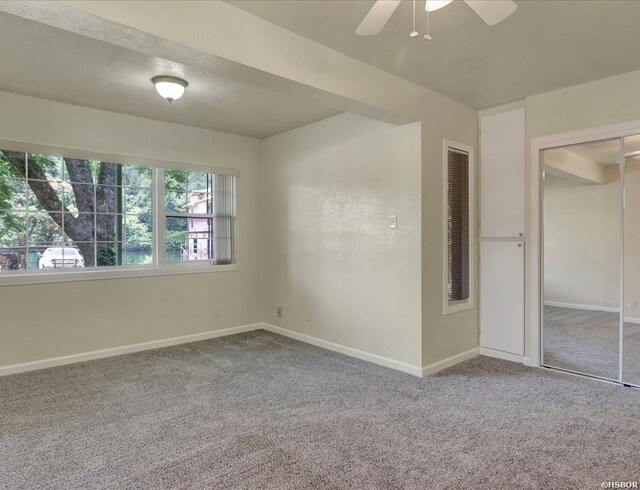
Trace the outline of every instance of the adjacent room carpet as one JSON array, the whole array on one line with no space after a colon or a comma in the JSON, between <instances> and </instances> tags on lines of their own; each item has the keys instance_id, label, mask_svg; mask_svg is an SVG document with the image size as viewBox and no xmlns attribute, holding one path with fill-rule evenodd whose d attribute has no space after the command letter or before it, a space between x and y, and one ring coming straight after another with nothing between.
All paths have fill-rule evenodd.
<instances>
[{"instance_id":1,"label":"adjacent room carpet","mask_svg":"<svg viewBox=\"0 0 640 490\"><path fill-rule=\"evenodd\" d=\"M0 487L5 489L170 488L335 488L482 488L599 488L602 481L640 481L640 391L480 356L425 380L341 355L263 331L256 332L0 378Z\"/></svg>"},{"instance_id":2,"label":"adjacent room carpet","mask_svg":"<svg viewBox=\"0 0 640 490\"><path fill-rule=\"evenodd\" d=\"M619 373L619 313L593 311L551 306L544 306L544 361L546 365L617 380ZM640 386L640 324L624 323L623 360L623 381Z\"/></svg>"}]
</instances>

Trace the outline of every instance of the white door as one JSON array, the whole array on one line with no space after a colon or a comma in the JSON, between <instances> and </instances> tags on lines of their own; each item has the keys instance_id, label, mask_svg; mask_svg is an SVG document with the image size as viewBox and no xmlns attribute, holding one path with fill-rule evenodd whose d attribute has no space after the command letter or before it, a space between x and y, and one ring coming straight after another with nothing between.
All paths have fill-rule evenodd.
<instances>
[{"instance_id":1,"label":"white door","mask_svg":"<svg viewBox=\"0 0 640 490\"><path fill-rule=\"evenodd\" d=\"M480 333L480 347L495 350L520 356L524 355L524 241L481 241L481 274Z\"/></svg>"},{"instance_id":2,"label":"white door","mask_svg":"<svg viewBox=\"0 0 640 490\"><path fill-rule=\"evenodd\" d=\"M481 220L481 236L486 238L497 237L523 237L525 222L525 204L524 200L525 180L525 108L483 117L480 122L481 129L480 194Z\"/></svg>"}]
</instances>

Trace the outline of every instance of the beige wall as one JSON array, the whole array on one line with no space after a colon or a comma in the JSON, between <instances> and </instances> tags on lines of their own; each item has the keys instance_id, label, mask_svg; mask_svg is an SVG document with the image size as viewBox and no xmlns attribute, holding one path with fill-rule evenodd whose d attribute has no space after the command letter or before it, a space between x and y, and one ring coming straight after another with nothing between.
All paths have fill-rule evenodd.
<instances>
[{"instance_id":1,"label":"beige wall","mask_svg":"<svg viewBox=\"0 0 640 490\"><path fill-rule=\"evenodd\" d=\"M604 184L587 184L551 176L546 176L544 188L544 301L549 302L619 309L620 229L620 182L614 181Z\"/></svg>"},{"instance_id":2,"label":"beige wall","mask_svg":"<svg viewBox=\"0 0 640 490\"><path fill-rule=\"evenodd\" d=\"M265 229L264 320L269 323L322 339L416 366L421 366L421 286L420 281L421 245L421 202L420 124L395 126L350 114L344 114L264 140L265 184ZM390 215L398 215L398 229L390 230ZM283 306L283 318L276 318L276 306ZM306 310L311 311L311 321L306 321Z\"/></svg>"},{"instance_id":3,"label":"beige wall","mask_svg":"<svg viewBox=\"0 0 640 490\"><path fill-rule=\"evenodd\" d=\"M536 137L636 120L640 120L640 70L629 73L526 98L526 129L527 135L526 146L526 210L531 208L531 140ZM526 296L525 335L526 342L525 356L531 356L529 303L530 291L528 282ZM526 270L530 271L530 247L527 247ZM531 230L532 222L527 214L527 229Z\"/></svg>"},{"instance_id":4,"label":"beige wall","mask_svg":"<svg viewBox=\"0 0 640 490\"><path fill-rule=\"evenodd\" d=\"M0 120L0 139L19 141L59 147L199 164L209 164L239 169L241 174L237 184L237 271L167 276L88 281L22 286L4 286L0 288L0 366L72 354L259 322L261 318L262 224L261 140L188 127L0 92L0 104L3 116ZM221 305L222 316L213 317L212 304Z\"/></svg>"},{"instance_id":5,"label":"beige wall","mask_svg":"<svg viewBox=\"0 0 640 490\"><path fill-rule=\"evenodd\" d=\"M476 306L472 309L443 316L443 261L446 260L443 239L443 138L473 147L476 160L478 153L478 111L424 88L421 107L422 120L422 329L423 366L426 366L477 347L479 339L477 297L477 253L477 240L473 241L474 268L476 299ZM477 225L474 236L478 236Z\"/></svg>"}]
</instances>

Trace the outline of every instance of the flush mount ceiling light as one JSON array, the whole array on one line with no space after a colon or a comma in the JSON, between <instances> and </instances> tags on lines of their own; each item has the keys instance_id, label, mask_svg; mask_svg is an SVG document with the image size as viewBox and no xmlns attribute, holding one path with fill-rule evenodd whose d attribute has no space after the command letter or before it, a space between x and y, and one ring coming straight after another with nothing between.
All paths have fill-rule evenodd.
<instances>
[{"instance_id":1,"label":"flush mount ceiling light","mask_svg":"<svg viewBox=\"0 0 640 490\"><path fill-rule=\"evenodd\" d=\"M179 78L168 76L156 76L151 79L159 95L166 99L169 103L182 97L188 84L185 80Z\"/></svg>"}]
</instances>

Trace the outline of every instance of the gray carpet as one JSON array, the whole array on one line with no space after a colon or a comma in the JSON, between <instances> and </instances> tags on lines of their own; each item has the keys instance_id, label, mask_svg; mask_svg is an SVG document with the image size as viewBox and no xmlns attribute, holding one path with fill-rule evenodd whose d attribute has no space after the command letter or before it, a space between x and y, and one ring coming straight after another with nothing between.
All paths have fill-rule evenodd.
<instances>
[{"instance_id":1,"label":"gray carpet","mask_svg":"<svg viewBox=\"0 0 640 490\"><path fill-rule=\"evenodd\" d=\"M560 307L544 306L544 364L612 379L618 379L619 359L619 315L615 313L583 310ZM640 385L640 325L626 322L624 326L623 361L623 381Z\"/></svg>"},{"instance_id":2,"label":"gray carpet","mask_svg":"<svg viewBox=\"0 0 640 490\"><path fill-rule=\"evenodd\" d=\"M640 391L485 357L476 358L424 380L261 331L246 334L0 378L0 487L7 489L164 488L413 488L418 489L599 488L602 480L640 480Z\"/></svg>"}]
</instances>

